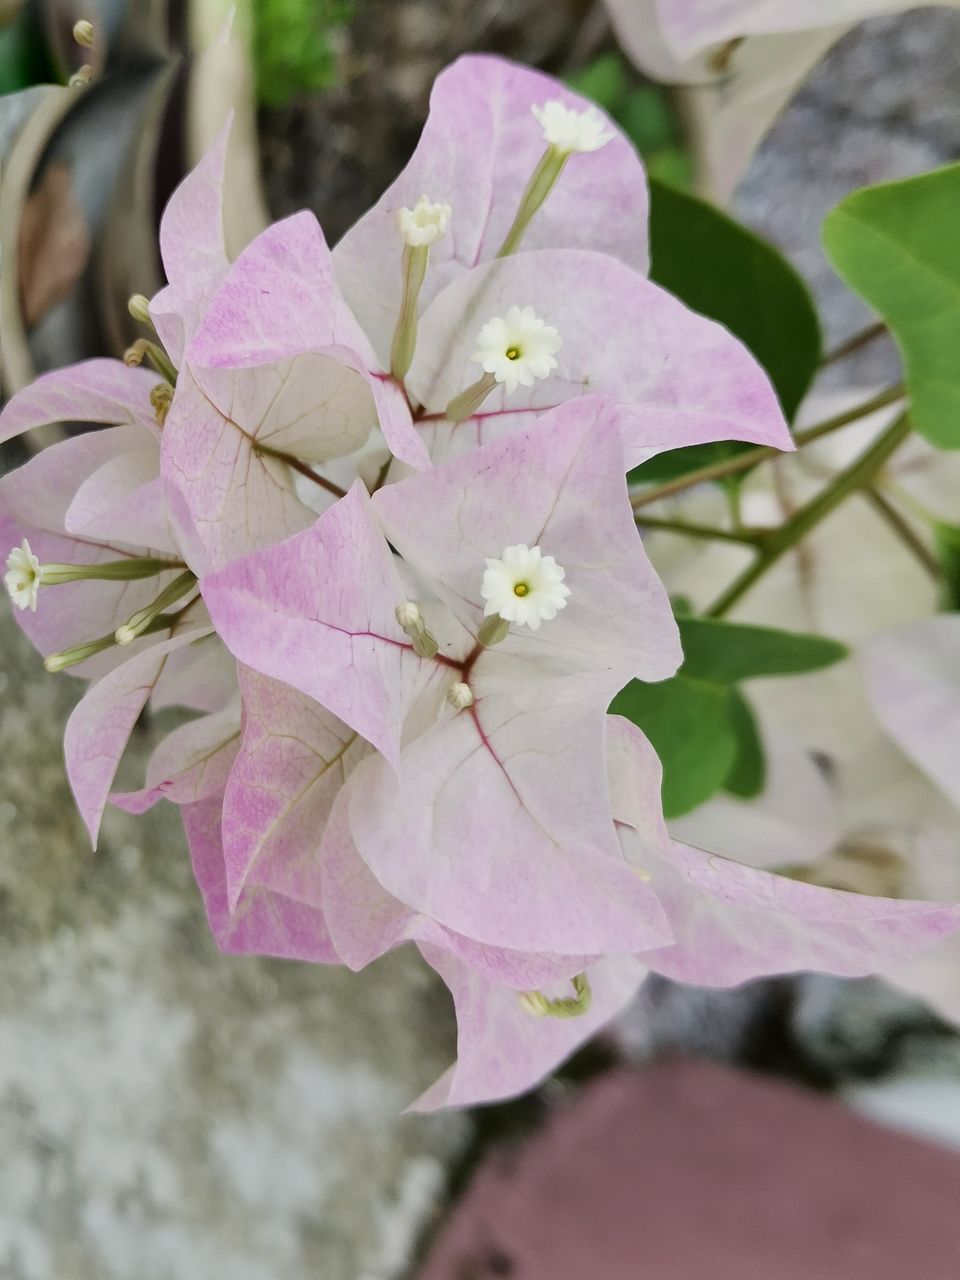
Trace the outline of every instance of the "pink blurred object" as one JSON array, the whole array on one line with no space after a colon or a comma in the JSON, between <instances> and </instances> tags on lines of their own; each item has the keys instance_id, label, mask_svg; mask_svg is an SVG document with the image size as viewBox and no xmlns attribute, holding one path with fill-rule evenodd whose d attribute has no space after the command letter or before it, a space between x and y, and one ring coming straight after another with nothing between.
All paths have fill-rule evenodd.
<instances>
[{"instance_id":1,"label":"pink blurred object","mask_svg":"<svg viewBox=\"0 0 960 1280\"><path fill-rule=\"evenodd\" d=\"M420 1280L905 1280L956 1280L960 1275L960 1157L874 1125L837 1102L785 1084L702 1061L673 1060L639 1071L621 1070L600 1078L520 1149L498 1150L481 1168L431 1253Z\"/></svg>"}]
</instances>

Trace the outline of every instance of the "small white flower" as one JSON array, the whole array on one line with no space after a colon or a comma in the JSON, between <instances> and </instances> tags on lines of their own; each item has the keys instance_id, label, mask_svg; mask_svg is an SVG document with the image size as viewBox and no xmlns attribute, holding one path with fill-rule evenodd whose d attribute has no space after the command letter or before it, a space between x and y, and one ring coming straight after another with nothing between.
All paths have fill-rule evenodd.
<instances>
[{"instance_id":1,"label":"small white flower","mask_svg":"<svg viewBox=\"0 0 960 1280\"><path fill-rule=\"evenodd\" d=\"M430 247L445 234L451 214L451 205L432 203L426 195L420 197L413 209L404 207L397 210L396 217L397 225L406 244L412 247Z\"/></svg>"},{"instance_id":2,"label":"small white flower","mask_svg":"<svg viewBox=\"0 0 960 1280\"><path fill-rule=\"evenodd\" d=\"M560 336L556 328L549 326L535 314L533 308L512 306L504 318L499 317L489 320L482 326L477 339L477 350L471 357L471 361L479 364L511 393L515 391L518 385L532 386L535 380L547 377L558 366L554 354L561 346Z\"/></svg>"},{"instance_id":3,"label":"small white flower","mask_svg":"<svg viewBox=\"0 0 960 1280\"><path fill-rule=\"evenodd\" d=\"M524 543L506 547L501 558L487 558L481 586L481 595L485 603L484 616L496 614L508 622L529 626L533 630L538 630L542 621L553 619L559 610L565 607L570 590L564 583L565 571L552 556L543 555L539 546L529 548Z\"/></svg>"},{"instance_id":4,"label":"small white flower","mask_svg":"<svg viewBox=\"0 0 960 1280\"><path fill-rule=\"evenodd\" d=\"M7 558L7 571L4 579L6 588L14 604L21 610L29 609L36 613L42 571L39 558L33 554L28 541L24 539L21 547L14 547Z\"/></svg>"},{"instance_id":5,"label":"small white flower","mask_svg":"<svg viewBox=\"0 0 960 1280\"><path fill-rule=\"evenodd\" d=\"M469 685L463 682L456 682L450 686L447 692L447 699L450 705L457 711L469 708L474 703L474 695Z\"/></svg>"},{"instance_id":6,"label":"small white flower","mask_svg":"<svg viewBox=\"0 0 960 1280\"><path fill-rule=\"evenodd\" d=\"M533 105L530 109L542 127L545 140L560 151L568 154L574 152L590 152L598 150L615 137L614 131L607 131L607 123L599 112L591 107L581 111L564 106L561 102L552 99L541 106Z\"/></svg>"}]
</instances>

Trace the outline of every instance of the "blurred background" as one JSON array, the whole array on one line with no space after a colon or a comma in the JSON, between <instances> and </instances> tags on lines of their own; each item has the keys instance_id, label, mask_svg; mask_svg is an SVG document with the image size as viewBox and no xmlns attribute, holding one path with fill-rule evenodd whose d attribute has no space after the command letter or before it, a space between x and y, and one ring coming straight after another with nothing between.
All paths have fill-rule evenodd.
<instances>
[{"instance_id":1,"label":"blurred background","mask_svg":"<svg viewBox=\"0 0 960 1280\"><path fill-rule=\"evenodd\" d=\"M98 851L91 854L63 774L61 733L79 682L50 678L4 608L0 617L0 1270L2 1280L300 1280L487 1280L628 1280L802 1280L960 1277L960 1038L921 1007L879 984L800 976L713 994L655 980L620 1024L528 1099L475 1112L406 1117L401 1111L454 1056L454 1023L446 997L412 955L395 955L360 975L219 954L209 934L174 808L162 805L142 820L111 812ZM167 197L233 108L236 113L227 202L230 241L237 249L270 219L312 207L332 244L379 195L414 149L435 74L464 50L490 50L546 69L598 100L632 137L654 175L681 188L695 184L691 142L673 93L645 81L620 50L602 3L576 0L161 0L0 0L0 381L7 397L41 372L94 354L120 354L134 336L126 299L160 287L156 224ZM960 12L930 9L865 23L836 45L768 135L732 200L735 214L783 250L816 293L830 348L864 327L866 311L829 271L818 244L822 216L850 189L925 170L960 156ZM893 348L879 340L830 373L836 387L872 387L897 375ZM141 766L160 730L141 724L129 768ZM95 24L94 46L80 47L71 34L79 18ZM3 450L4 470L24 460L19 441ZM231 38L216 40L233 7Z\"/></svg>"}]
</instances>

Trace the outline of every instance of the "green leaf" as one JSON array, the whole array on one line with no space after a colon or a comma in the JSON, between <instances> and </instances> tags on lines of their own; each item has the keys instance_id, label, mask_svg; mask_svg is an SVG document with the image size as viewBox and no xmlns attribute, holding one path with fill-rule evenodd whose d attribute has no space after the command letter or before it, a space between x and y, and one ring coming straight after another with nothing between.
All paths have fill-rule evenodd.
<instances>
[{"instance_id":1,"label":"green leaf","mask_svg":"<svg viewBox=\"0 0 960 1280\"><path fill-rule=\"evenodd\" d=\"M722 323L745 344L770 376L787 419L792 419L819 366L822 354L820 327L812 298L800 276L775 248L708 203L657 181L651 181L651 278L700 313ZM742 451L746 446L734 441L675 450L659 455L631 473L631 482L663 481Z\"/></svg>"},{"instance_id":2,"label":"green leaf","mask_svg":"<svg viewBox=\"0 0 960 1280\"><path fill-rule=\"evenodd\" d=\"M597 57L585 67L567 78L570 87L583 96L588 98L616 118L628 97L630 85L630 73L624 58L618 52L608 52Z\"/></svg>"},{"instance_id":3,"label":"green leaf","mask_svg":"<svg viewBox=\"0 0 960 1280\"><path fill-rule=\"evenodd\" d=\"M849 196L828 215L823 227L823 244L834 269L887 323L901 351L914 425L931 443L940 448L960 448L960 237L957 232L960 203L960 164L954 164L921 176L864 189Z\"/></svg>"},{"instance_id":4,"label":"green leaf","mask_svg":"<svg viewBox=\"0 0 960 1280\"><path fill-rule=\"evenodd\" d=\"M678 817L701 804L720 789L731 772L737 755L738 742L730 711L731 691L726 686L687 678L683 673L659 684L647 684L634 680L617 695L610 707L611 713L622 715L640 727L649 739L663 765L662 799L665 817Z\"/></svg>"},{"instance_id":5,"label":"green leaf","mask_svg":"<svg viewBox=\"0 0 960 1280\"><path fill-rule=\"evenodd\" d=\"M686 659L678 675L654 685L632 680L616 697L608 710L637 724L649 738L663 765L663 807L668 818L681 816L724 788L746 799L760 794L765 784L765 765L762 745L751 709L736 685L743 679L805 673L826 667L846 657L846 647L825 637L678 614L677 620Z\"/></svg>"},{"instance_id":6,"label":"green leaf","mask_svg":"<svg viewBox=\"0 0 960 1280\"><path fill-rule=\"evenodd\" d=\"M723 784L723 789L743 799L751 799L761 794L764 788L766 779L766 763L755 717L749 704L738 690L730 689L731 722L737 741L737 751L732 767Z\"/></svg>"},{"instance_id":7,"label":"green leaf","mask_svg":"<svg viewBox=\"0 0 960 1280\"><path fill-rule=\"evenodd\" d=\"M848 652L843 644L825 637L700 617L678 617L678 622L685 659L682 672L699 679L728 684L756 677L798 674L818 670L842 660Z\"/></svg>"},{"instance_id":8,"label":"green leaf","mask_svg":"<svg viewBox=\"0 0 960 1280\"><path fill-rule=\"evenodd\" d=\"M940 606L943 610L952 611L960 610L960 526L938 521L933 527L935 552L941 566L942 578Z\"/></svg>"}]
</instances>

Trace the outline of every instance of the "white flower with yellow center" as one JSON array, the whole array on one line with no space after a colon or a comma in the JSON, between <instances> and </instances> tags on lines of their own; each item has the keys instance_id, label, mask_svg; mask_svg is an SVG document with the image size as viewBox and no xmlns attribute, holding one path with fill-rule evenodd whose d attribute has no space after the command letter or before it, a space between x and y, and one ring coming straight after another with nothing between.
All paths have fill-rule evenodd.
<instances>
[{"instance_id":1,"label":"white flower with yellow center","mask_svg":"<svg viewBox=\"0 0 960 1280\"><path fill-rule=\"evenodd\" d=\"M412 209L405 207L399 209L396 214L397 225L406 245L413 247L431 247L445 234L451 214L451 206L443 203L434 203L424 194Z\"/></svg>"},{"instance_id":2,"label":"white flower with yellow center","mask_svg":"<svg viewBox=\"0 0 960 1280\"><path fill-rule=\"evenodd\" d=\"M607 130L607 122L596 109L589 107L582 111L567 107L559 101L551 100L541 106L533 105L530 109L542 128L545 140L559 151L568 154L575 152L591 152L600 149L615 137L615 133Z\"/></svg>"},{"instance_id":3,"label":"white flower with yellow center","mask_svg":"<svg viewBox=\"0 0 960 1280\"><path fill-rule=\"evenodd\" d=\"M530 548L523 543L507 547L500 558L487 558L481 586L481 595L485 603L484 616L497 614L506 621L538 630L542 621L552 620L566 605L571 590L564 584L565 571L552 556L543 554L539 546Z\"/></svg>"},{"instance_id":4,"label":"white flower with yellow center","mask_svg":"<svg viewBox=\"0 0 960 1280\"><path fill-rule=\"evenodd\" d=\"M7 571L4 579L6 588L14 604L21 610L29 609L36 613L41 575L41 565L38 557L32 553L29 543L25 538L22 545L11 550L7 560Z\"/></svg>"},{"instance_id":5,"label":"white flower with yellow center","mask_svg":"<svg viewBox=\"0 0 960 1280\"><path fill-rule=\"evenodd\" d=\"M558 366L554 355L562 344L557 329L548 325L536 315L532 307L512 306L504 317L493 318L485 323L478 334L476 351L471 357L472 362L477 363L511 394L519 385L532 386L537 379L545 378Z\"/></svg>"}]
</instances>

